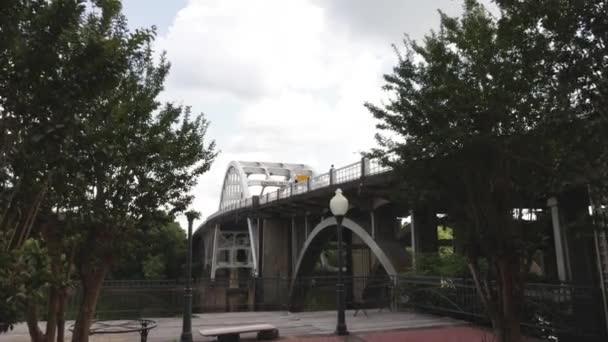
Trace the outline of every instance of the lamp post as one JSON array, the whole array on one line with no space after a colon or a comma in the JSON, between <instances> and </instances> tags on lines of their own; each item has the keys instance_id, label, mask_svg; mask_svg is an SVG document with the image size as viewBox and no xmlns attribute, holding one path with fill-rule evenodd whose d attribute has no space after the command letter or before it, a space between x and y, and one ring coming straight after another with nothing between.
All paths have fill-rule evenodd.
<instances>
[{"instance_id":1,"label":"lamp post","mask_svg":"<svg viewBox=\"0 0 608 342\"><path fill-rule=\"evenodd\" d=\"M192 308L192 287L191 283L192 273L192 228L194 220L200 217L199 213L191 210L185 213L188 220L188 247L187 256L186 285L184 295L184 307L182 331L180 342L192 342L191 320Z\"/></svg>"},{"instance_id":2,"label":"lamp post","mask_svg":"<svg viewBox=\"0 0 608 342\"><path fill-rule=\"evenodd\" d=\"M337 302L337 318L336 335L349 335L345 321L344 294L344 285L342 275L343 262L342 257L342 223L344 216L348 210L348 206L349 204L347 198L342 195L342 190L338 188L335 192L334 196L330 201L330 209L335 218L337 223L338 265L338 282L336 286Z\"/></svg>"}]
</instances>

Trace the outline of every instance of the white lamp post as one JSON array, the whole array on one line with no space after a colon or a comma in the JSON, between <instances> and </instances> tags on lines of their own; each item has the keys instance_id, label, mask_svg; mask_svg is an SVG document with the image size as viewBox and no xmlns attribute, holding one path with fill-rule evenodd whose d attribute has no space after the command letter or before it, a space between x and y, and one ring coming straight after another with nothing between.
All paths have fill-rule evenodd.
<instances>
[{"instance_id":1,"label":"white lamp post","mask_svg":"<svg viewBox=\"0 0 608 342\"><path fill-rule=\"evenodd\" d=\"M336 335L349 335L345 321L344 294L344 285L342 277L342 270L343 266L342 255L342 222L345 215L347 213L349 204L347 198L342 195L342 190L338 188L335 192L334 196L330 201L330 209L336 220L337 224L338 264L338 283L336 287L337 299L337 320Z\"/></svg>"}]
</instances>

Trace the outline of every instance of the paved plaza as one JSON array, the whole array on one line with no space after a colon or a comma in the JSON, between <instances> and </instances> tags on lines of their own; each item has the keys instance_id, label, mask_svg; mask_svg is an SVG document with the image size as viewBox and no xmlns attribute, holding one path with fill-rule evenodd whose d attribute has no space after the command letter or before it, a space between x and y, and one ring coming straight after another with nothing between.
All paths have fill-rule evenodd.
<instances>
[{"instance_id":1,"label":"paved plaza","mask_svg":"<svg viewBox=\"0 0 608 342\"><path fill-rule=\"evenodd\" d=\"M281 340L318 342L323 341L402 341L406 339L412 341L453 341L453 342L482 340L483 331L472 328L464 322L448 318L412 312L395 312L385 311L379 312L375 309L367 311L367 318L361 311L355 318L352 311L347 311L347 323L351 336L344 338L340 338L333 336L336 320L336 311L306 312L300 313L278 312L252 312L201 314L196 314L192 322L194 337L194 341L213 341L213 339L200 336L197 331L201 329L238 325L268 323L274 325L279 329ZM151 331L147 341L153 342L171 342L179 340L182 322L181 317L155 319L158 323L158 327ZM27 342L29 339L26 324L18 324L13 331L0 337L3 342ZM89 340L97 342L108 342L139 341L139 335L135 333L110 335L95 335ZM255 340L255 334L243 334L242 340ZM433 338L439 335L440 339ZM68 326L74 322L68 322Z\"/></svg>"}]
</instances>

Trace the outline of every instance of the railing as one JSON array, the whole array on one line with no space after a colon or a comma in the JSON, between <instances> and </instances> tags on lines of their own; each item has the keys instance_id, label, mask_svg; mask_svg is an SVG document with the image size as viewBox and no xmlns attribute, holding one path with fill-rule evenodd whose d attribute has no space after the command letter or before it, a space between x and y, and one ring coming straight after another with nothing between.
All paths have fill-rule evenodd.
<instances>
[{"instance_id":1,"label":"railing","mask_svg":"<svg viewBox=\"0 0 608 342\"><path fill-rule=\"evenodd\" d=\"M522 329L527 334L552 340L558 337L570 338L574 336L588 338L592 340L602 337L605 333L602 328L601 319L601 309L598 303L599 289L595 287L566 284L528 283L525 289L521 322ZM472 281L468 279L454 278L401 276L395 280L394 301L397 308L410 308L485 324L490 324Z\"/></svg>"},{"instance_id":2,"label":"railing","mask_svg":"<svg viewBox=\"0 0 608 342\"><path fill-rule=\"evenodd\" d=\"M357 310L375 308L379 309L414 310L471 321L478 324L489 325L489 321L471 279L421 276L370 276L362 277L344 276L346 308ZM337 279L334 275L322 276L299 277L295 280L285 277L263 277L255 278L243 277L236 279L220 278L213 281L207 278L196 280L193 284L193 312L288 310L305 311L335 310L335 293ZM560 341L573 337L601 340L605 333L602 323L601 304L599 300L599 288L569 284L530 283L526 286L521 321L522 328L525 334L553 340L558 336ZM172 316L180 314L183 308L184 284L176 281L105 281L101 291L96 313L96 319L119 319ZM80 298L80 289L74 289L68 307L68 319L74 318Z\"/></svg>"},{"instance_id":3,"label":"railing","mask_svg":"<svg viewBox=\"0 0 608 342\"><path fill-rule=\"evenodd\" d=\"M386 172L391 170L391 168L386 166L382 165L379 159L370 159L369 162L369 175L372 175L381 173Z\"/></svg>"},{"instance_id":4,"label":"railing","mask_svg":"<svg viewBox=\"0 0 608 342\"><path fill-rule=\"evenodd\" d=\"M361 173L362 169L361 162L357 162L340 168L334 171L334 184L338 184L347 182L355 180L361 178Z\"/></svg>"},{"instance_id":5,"label":"railing","mask_svg":"<svg viewBox=\"0 0 608 342\"><path fill-rule=\"evenodd\" d=\"M289 184L274 191L259 196L259 203L264 204L302 194L311 191L337 184L347 183L364 177L391 171L391 168L382 165L379 159L373 159L363 158L362 160L336 169L332 167L329 171L312 178L305 182ZM243 208L247 208L252 206L253 202L251 198L246 198L226 206L217 212L209 216L206 220L209 220L224 213Z\"/></svg>"}]
</instances>

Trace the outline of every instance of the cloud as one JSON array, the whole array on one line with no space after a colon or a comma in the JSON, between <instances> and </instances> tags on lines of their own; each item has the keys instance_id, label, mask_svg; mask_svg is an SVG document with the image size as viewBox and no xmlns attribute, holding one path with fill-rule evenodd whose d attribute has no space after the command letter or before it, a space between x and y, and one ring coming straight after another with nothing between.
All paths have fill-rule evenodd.
<instances>
[{"instance_id":1,"label":"cloud","mask_svg":"<svg viewBox=\"0 0 608 342\"><path fill-rule=\"evenodd\" d=\"M460 6L460 2L451 0L415 1L385 0L378 1L346 0L325 1L315 0L270 0L262 1L242 0L191 0L177 15L166 33L159 37L156 48L167 52L172 68L163 97L191 105L194 112L205 112L212 123L208 134L216 140L222 152L209 173L202 176L196 189L194 207L206 216L217 210L224 173L230 160L294 162L312 165L319 172L326 172L331 164L343 165L359 159L358 153L374 146L375 121L363 106L364 101L378 102L382 97L382 75L390 70L397 60L390 44L398 43L405 31L417 38L438 25L439 19L436 9L443 8L453 15Z\"/></svg>"}]
</instances>

